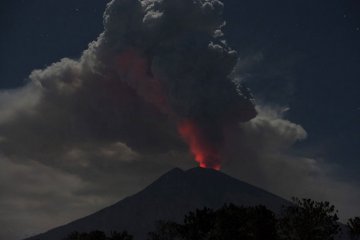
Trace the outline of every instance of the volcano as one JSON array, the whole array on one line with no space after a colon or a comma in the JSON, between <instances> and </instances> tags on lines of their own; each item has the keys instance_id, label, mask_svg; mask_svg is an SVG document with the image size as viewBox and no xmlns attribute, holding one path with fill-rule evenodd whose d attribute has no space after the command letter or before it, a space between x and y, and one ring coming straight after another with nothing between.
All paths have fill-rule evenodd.
<instances>
[{"instance_id":1,"label":"volcano","mask_svg":"<svg viewBox=\"0 0 360 240\"><path fill-rule=\"evenodd\" d=\"M200 168L195 168L185 171L175 168L162 176L143 190L136 194L120 201L95 213L62 226L50 230L44 233L29 238L26 240L33 240L37 239L46 240L57 240L62 239L70 233L74 231L85 232L95 230L100 230L105 232L126 230L133 235L135 239L141 240L146 238L148 232L154 229L156 221L161 220L168 220L181 221L186 213L197 208L209 207L210 208L219 208L225 203L233 203L240 206L242 205L246 206L263 204L277 213L283 204L289 204L288 201L266 191L238 180L223 173L212 169Z\"/></svg>"}]
</instances>

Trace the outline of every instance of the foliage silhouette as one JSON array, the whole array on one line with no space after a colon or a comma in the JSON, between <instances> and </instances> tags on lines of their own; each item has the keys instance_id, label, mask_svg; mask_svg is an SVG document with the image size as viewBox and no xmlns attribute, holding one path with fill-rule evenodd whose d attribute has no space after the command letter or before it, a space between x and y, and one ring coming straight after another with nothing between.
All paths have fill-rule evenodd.
<instances>
[{"instance_id":1,"label":"foliage silhouette","mask_svg":"<svg viewBox=\"0 0 360 240\"><path fill-rule=\"evenodd\" d=\"M206 208L192 212L191 212L185 216L183 225L172 222L159 222L156 231L149 233L149 240L168 240L173 239L196 240L208 239L209 240L234 239L251 240L259 240L261 239L274 240L278 239L276 231L276 219L274 214L264 206L248 207L238 207L232 204L226 205L216 211Z\"/></svg>"},{"instance_id":2,"label":"foliage silhouette","mask_svg":"<svg viewBox=\"0 0 360 240\"><path fill-rule=\"evenodd\" d=\"M110 237L107 237L105 233L101 231L96 230L88 233L84 233L74 232L68 235L64 240L131 240L134 238L125 231L118 233L120 232L112 232L110 235Z\"/></svg>"},{"instance_id":3,"label":"foliage silhouette","mask_svg":"<svg viewBox=\"0 0 360 240\"><path fill-rule=\"evenodd\" d=\"M354 239L360 239L360 217L356 217L354 218L350 218L347 223L347 225L350 231L351 238Z\"/></svg>"},{"instance_id":4,"label":"foliage silhouette","mask_svg":"<svg viewBox=\"0 0 360 240\"><path fill-rule=\"evenodd\" d=\"M282 239L291 240L333 240L336 235L340 232L340 227L337 221L338 221L337 211L334 206L327 202L316 202L310 199L303 199L293 198L294 205L291 205L283 208L282 214L278 221L279 221L279 233Z\"/></svg>"},{"instance_id":5,"label":"foliage silhouette","mask_svg":"<svg viewBox=\"0 0 360 240\"><path fill-rule=\"evenodd\" d=\"M340 231L336 208L328 202L317 202L310 199L303 199L293 198L293 204L283 207L281 214L277 216L271 211L264 206L240 207L231 204L227 204L217 210L213 210L208 208L198 209L186 214L182 224L170 221L158 221L155 231L148 233L148 240L237 240L328 240L332 240ZM126 232L114 232L107 236L102 231L95 231L88 233L82 233L74 232L63 240L133 240L133 237ZM349 219L348 225L354 239L358 239L360 230L360 218Z\"/></svg>"},{"instance_id":6,"label":"foliage silhouette","mask_svg":"<svg viewBox=\"0 0 360 240\"><path fill-rule=\"evenodd\" d=\"M129 234L128 233L127 231L119 232L118 232L114 231L116 232L111 232L109 240L133 240L133 236Z\"/></svg>"},{"instance_id":7,"label":"foliage silhouette","mask_svg":"<svg viewBox=\"0 0 360 240\"><path fill-rule=\"evenodd\" d=\"M149 232L148 235L148 239L155 240L169 240L180 239L181 237L181 231L182 225L179 224L174 222L168 221L158 221L156 225L156 230L153 232Z\"/></svg>"},{"instance_id":8,"label":"foliage silhouette","mask_svg":"<svg viewBox=\"0 0 360 240\"><path fill-rule=\"evenodd\" d=\"M226 240L230 239L253 240L333 240L336 235L340 232L340 227L337 221L338 220L336 208L328 202L317 202L310 199L301 199L293 198L293 204L288 206L284 206L281 215L276 217L275 214L264 206L246 207L238 207L232 204L224 206L216 211L206 208L188 213L184 218L183 224L171 222L159 222L157 228L154 232L149 233L148 240L169 240L173 239L190 240Z\"/></svg>"}]
</instances>

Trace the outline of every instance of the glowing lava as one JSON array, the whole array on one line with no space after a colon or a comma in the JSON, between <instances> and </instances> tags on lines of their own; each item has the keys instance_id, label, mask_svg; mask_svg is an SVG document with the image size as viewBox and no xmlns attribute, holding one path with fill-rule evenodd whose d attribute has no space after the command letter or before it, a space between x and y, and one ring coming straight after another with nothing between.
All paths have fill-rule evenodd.
<instances>
[{"instance_id":1,"label":"glowing lava","mask_svg":"<svg viewBox=\"0 0 360 240\"><path fill-rule=\"evenodd\" d=\"M219 151L217 146L213 143L208 140L204 135L205 135L196 123L196 122L190 120L186 120L178 123L178 130L183 139L186 141L189 146L191 152L194 156L196 161L199 163L200 167L205 168L211 168L216 170L220 170L221 166L221 159L219 155Z\"/></svg>"}]
</instances>

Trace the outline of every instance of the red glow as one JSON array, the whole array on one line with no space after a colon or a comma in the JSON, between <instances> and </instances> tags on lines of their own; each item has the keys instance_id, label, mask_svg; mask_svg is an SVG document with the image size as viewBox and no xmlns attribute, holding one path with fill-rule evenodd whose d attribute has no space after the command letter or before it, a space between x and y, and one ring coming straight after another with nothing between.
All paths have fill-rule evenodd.
<instances>
[{"instance_id":1,"label":"red glow","mask_svg":"<svg viewBox=\"0 0 360 240\"><path fill-rule=\"evenodd\" d=\"M118 72L123 81L133 89L136 91L137 95L155 106L164 113L168 114L171 112L169 107L160 81L151 74L151 67L147 58L140 53L133 49L128 49L121 53L117 58Z\"/></svg>"},{"instance_id":2,"label":"red glow","mask_svg":"<svg viewBox=\"0 0 360 240\"><path fill-rule=\"evenodd\" d=\"M219 155L218 147L213 144L206 139L197 125L194 121L189 120L185 120L178 124L178 130L180 134L189 146L191 152L194 156L196 161L198 162L200 167L205 168L211 168L216 170L220 170L221 166L221 159Z\"/></svg>"},{"instance_id":3,"label":"red glow","mask_svg":"<svg viewBox=\"0 0 360 240\"><path fill-rule=\"evenodd\" d=\"M163 113L175 119L180 118L173 111L167 100L166 95L162 86L162 82L152 72L150 60L143 54L135 49L128 49L117 56L116 61L117 66L116 70L121 80L120 82L124 89L128 90L138 97L142 98L145 102L149 103ZM205 130L194 120L188 119L177 124L179 133L189 146L190 151L201 168L211 168L219 171L221 167L221 159L219 153L219 144L214 142L211 137L209 137L207 130ZM124 94L125 98L128 95Z\"/></svg>"}]
</instances>

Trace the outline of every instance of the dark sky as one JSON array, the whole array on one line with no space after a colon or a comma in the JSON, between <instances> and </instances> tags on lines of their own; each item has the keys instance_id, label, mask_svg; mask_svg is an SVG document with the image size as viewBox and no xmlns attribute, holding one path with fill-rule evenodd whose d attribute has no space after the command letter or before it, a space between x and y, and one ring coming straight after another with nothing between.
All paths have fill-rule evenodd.
<instances>
[{"instance_id":1,"label":"dark sky","mask_svg":"<svg viewBox=\"0 0 360 240\"><path fill-rule=\"evenodd\" d=\"M254 92L266 101L289 105L291 109L287 116L293 121L302 125L308 132L309 136L304 145L313 148L314 155L336 163L343 167L342 171L343 177L360 180L358 172L360 168L360 141L359 137L360 129L360 91L360 2L355 0L339 1L335 0L325 1L275 1L244 1L228 1L227 10L233 20L228 22L228 39L236 49L245 49L252 52L261 51L264 56L264 62L253 70L255 77L248 83Z\"/></svg>"},{"instance_id":2,"label":"dark sky","mask_svg":"<svg viewBox=\"0 0 360 240\"><path fill-rule=\"evenodd\" d=\"M32 70L42 68L64 57L78 58L83 50L87 48L88 43L96 39L103 29L102 18L105 7L107 1L88 1L84 0L68 1L49 0L51 1L35 0L30 1L22 0L16 0L14 1L2 1L0 10L1 24L3 31L0 38L1 62L0 71L2 75L1 88L10 88L23 85L24 81Z\"/></svg>"},{"instance_id":3,"label":"dark sky","mask_svg":"<svg viewBox=\"0 0 360 240\"><path fill-rule=\"evenodd\" d=\"M317 192L316 186L324 186L325 192L341 205L347 216L353 211L354 201L337 198L360 187L360 124L360 0L279 0L275 1L261 0L224 0L226 26L224 31L228 44L238 51L241 63L238 70L247 86L252 90L259 105L265 105L275 109L286 109L284 119L291 122L269 120L271 124L285 125L285 137L279 140L280 144L288 145L280 141L296 142L291 136L294 129L300 130L295 134L302 135L302 127L306 130L307 138L291 147L285 147L279 158L289 157L289 169L296 171L278 175L278 161L269 162L269 166L263 166L265 161L245 162L225 167L224 171L237 177L286 197L294 193L312 194ZM47 229L84 215L141 189L167 169L174 166L186 167L193 166L191 161L182 163L182 156L156 155L156 160L149 160L152 156L146 156L144 160L129 164L125 158L134 159L138 156L119 141L107 146L98 143L103 155L96 151L90 140L69 152L69 158L76 158L76 163L68 165L63 159L49 160L49 164L33 161L26 163L23 159L7 156L0 150L0 179L13 184L0 184L0 190L5 193L0 199L0 212L4 209L0 223L6 231L1 237L11 239ZM0 3L0 21L2 32L0 36L0 102L0 124L0 145L3 141L2 134L13 131L2 128L2 113L8 114L5 104L10 103L9 108L17 109L18 105L14 103L12 96L21 98L18 92L8 94L7 90L25 87L29 74L35 69L43 69L65 57L78 59L87 48L89 43L95 40L103 30L103 14L107 1L96 0L7 0ZM30 132L37 127L17 119L14 135L34 137ZM274 137L255 133L245 140L255 145L263 141L271 144ZM301 171L293 170L314 167L303 180L284 180L284 176L296 178ZM21 144L32 142L21 140L17 148L23 152L32 148ZM55 217L54 211L61 203L63 213ZM112 162L115 152L125 163ZM105 155L109 158L100 163L97 158ZM46 147L58 141L53 140L43 143ZM11 219L7 217L12 211L19 211ZM274 147L283 150L274 139ZM42 215L35 220L31 217L38 213ZM329 171L330 177L320 175ZM21 233L15 233L18 228L24 229ZM290 162L301 158L298 163ZM44 119L44 127L49 126ZM288 167L280 164L280 169ZM91 137L92 132L84 134ZM167 163L169 158L176 159ZM89 159L83 162L82 157ZM34 129L27 129L28 125Z\"/></svg>"}]
</instances>

